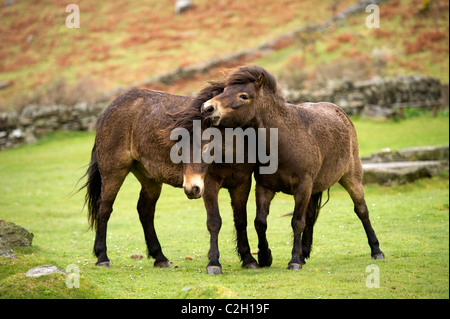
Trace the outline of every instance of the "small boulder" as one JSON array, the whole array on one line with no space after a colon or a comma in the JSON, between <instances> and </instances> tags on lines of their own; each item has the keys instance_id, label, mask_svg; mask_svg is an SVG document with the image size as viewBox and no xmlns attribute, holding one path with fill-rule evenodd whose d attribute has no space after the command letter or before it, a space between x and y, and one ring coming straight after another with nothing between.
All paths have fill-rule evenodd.
<instances>
[{"instance_id":1,"label":"small boulder","mask_svg":"<svg viewBox=\"0 0 450 319\"><path fill-rule=\"evenodd\" d=\"M51 265L42 265L33 268L27 271L26 276L29 277L38 277L55 273L62 273L66 274L67 273L63 270L55 266Z\"/></svg>"},{"instance_id":2,"label":"small boulder","mask_svg":"<svg viewBox=\"0 0 450 319\"><path fill-rule=\"evenodd\" d=\"M24 228L11 222L8 222L4 220L0 220L0 237L5 245L12 246L31 246L34 234L30 232Z\"/></svg>"},{"instance_id":3,"label":"small boulder","mask_svg":"<svg viewBox=\"0 0 450 319\"><path fill-rule=\"evenodd\" d=\"M13 251L9 246L4 243L1 237L0 238L0 256L11 258L16 258L16 257Z\"/></svg>"},{"instance_id":4,"label":"small boulder","mask_svg":"<svg viewBox=\"0 0 450 319\"><path fill-rule=\"evenodd\" d=\"M191 0L176 0L175 3L175 12L176 14L180 14L192 8L192 4Z\"/></svg>"},{"instance_id":5,"label":"small boulder","mask_svg":"<svg viewBox=\"0 0 450 319\"><path fill-rule=\"evenodd\" d=\"M402 184L412 182L418 179L431 177L436 175L443 171L448 171L448 164L444 161L416 161L414 162L400 162L378 163L369 163L363 164L364 173L363 178L363 183L377 183L381 185L392 185L393 183Z\"/></svg>"}]
</instances>

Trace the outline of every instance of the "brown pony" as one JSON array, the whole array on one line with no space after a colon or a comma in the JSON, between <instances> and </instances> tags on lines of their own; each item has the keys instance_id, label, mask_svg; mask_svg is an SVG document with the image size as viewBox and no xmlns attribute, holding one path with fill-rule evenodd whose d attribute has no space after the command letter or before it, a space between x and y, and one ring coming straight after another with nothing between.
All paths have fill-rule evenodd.
<instances>
[{"instance_id":1,"label":"brown pony","mask_svg":"<svg viewBox=\"0 0 450 319\"><path fill-rule=\"evenodd\" d=\"M155 259L154 266L169 267L170 263L163 253L154 228L155 205L160 195L163 182L179 188L183 186L188 198L199 198L202 194L207 212L207 227L210 233L211 248L209 252L210 262L207 267L208 273L221 273L217 241L221 223L217 198L220 187L227 188L230 194L237 236L237 248L243 267L258 268L256 261L251 254L246 232L247 220L246 204L251 186L251 175L255 164L214 164L209 166L209 173L198 178L183 178L183 168L185 176L198 176L195 172L201 172L204 163L194 164L187 166L182 163L175 164L169 155L175 142L169 138L174 128L185 128L192 131L193 120L201 120L200 106L207 100L222 92L223 87L211 85L206 88L195 98L148 90L132 90L118 97L111 103L98 120L96 136L89 167L86 173L88 179L83 188L87 188L86 201L89 211L88 216L91 228L95 228L96 234L94 252L98 259L95 264L108 267L111 265L107 253L106 240L107 226L116 196L126 176L132 172L142 185L137 208L144 233L149 255Z\"/></svg>"},{"instance_id":2,"label":"brown pony","mask_svg":"<svg viewBox=\"0 0 450 319\"><path fill-rule=\"evenodd\" d=\"M255 169L257 214L255 220L255 227L258 233L259 245L258 261L260 266L270 266L272 259L265 234L270 203L277 191L294 195L295 205L291 224L293 229L294 239L291 259L287 269L299 269L309 256L312 243L312 230L321 205L322 192L338 182L345 188L353 200L355 212L363 224L369 243L372 258L380 259L385 257L379 247L379 243L370 222L362 182L363 171L358 152L358 144L355 128L343 110L334 104L324 102L318 103L304 103L297 105L288 103L281 92L273 75L258 66L247 66L239 69L228 76L222 84L225 90L203 104L202 109L203 117L211 121L213 125L223 127L278 128L278 170L272 174L262 174Z\"/></svg>"}]
</instances>

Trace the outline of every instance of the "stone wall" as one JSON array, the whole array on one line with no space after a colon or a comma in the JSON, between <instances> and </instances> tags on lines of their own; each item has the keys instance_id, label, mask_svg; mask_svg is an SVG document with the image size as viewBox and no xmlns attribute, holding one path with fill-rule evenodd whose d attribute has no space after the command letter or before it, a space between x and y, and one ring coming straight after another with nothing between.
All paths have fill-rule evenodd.
<instances>
[{"instance_id":1,"label":"stone wall","mask_svg":"<svg viewBox=\"0 0 450 319\"><path fill-rule=\"evenodd\" d=\"M30 105L24 108L20 113L13 111L0 113L0 150L22 143L29 143L35 141L37 137L42 136L54 131L63 130L71 131L74 130L94 130L98 115L107 107L107 102L89 105L88 103L83 102L72 106L59 105L45 106Z\"/></svg>"},{"instance_id":2,"label":"stone wall","mask_svg":"<svg viewBox=\"0 0 450 319\"><path fill-rule=\"evenodd\" d=\"M439 79L417 75L411 76L402 76L391 78L383 78L377 77L370 80L355 82L335 80L329 81L326 87L318 90L286 91L286 96L293 102L298 103L307 101L312 102L326 101L334 103L343 108L347 114L360 114L366 108L375 107L383 109L392 109L395 105L400 103L423 104L423 106L431 106L437 103L441 104L441 84Z\"/></svg>"},{"instance_id":3,"label":"stone wall","mask_svg":"<svg viewBox=\"0 0 450 319\"><path fill-rule=\"evenodd\" d=\"M424 106L434 104L441 99L441 84L439 79L416 75L414 76L401 76L393 78L375 78L371 80L358 82L340 81L329 81L327 87L314 91L285 91L287 97L295 103L306 101L311 102L325 101L332 102L340 106L349 114L361 114L375 105L387 112L392 111L392 106L396 103L418 103ZM44 106L30 105L24 108L20 113L13 111L0 113L0 150L19 144L33 142L36 138L58 130L94 130L98 115L107 107L108 101L95 104L90 104L83 102L72 106L58 105Z\"/></svg>"},{"instance_id":4,"label":"stone wall","mask_svg":"<svg viewBox=\"0 0 450 319\"><path fill-rule=\"evenodd\" d=\"M363 183L377 183L381 185L387 185L408 183L423 178L427 178L442 174L449 171L449 145L444 146L429 146L409 148L395 151L390 149L384 149L379 152L366 157L361 157L364 172L363 179Z\"/></svg>"}]
</instances>

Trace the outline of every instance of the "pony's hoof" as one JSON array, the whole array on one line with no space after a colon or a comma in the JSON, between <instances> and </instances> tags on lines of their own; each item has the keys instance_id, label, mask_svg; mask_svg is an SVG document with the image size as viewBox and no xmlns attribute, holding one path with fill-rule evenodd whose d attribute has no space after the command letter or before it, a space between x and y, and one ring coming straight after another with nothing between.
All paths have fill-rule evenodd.
<instances>
[{"instance_id":1,"label":"pony's hoof","mask_svg":"<svg viewBox=\"0 0 450 319\"><path fill-rule=\"evenodd\" d=\"M111 266L111 265L110 261L103 261L105 262L100 262L96 263L96 266L108 268L112 267Z\"/></svg>"},{"instance_id":2,"label":"pony's hoof","mask_svg":"<svg viewBox=\"0 0 450 319\"><path fill-rule=\"evenodd\" d=\"M269 250L268 254L263 254L259 252L258 255L258 262L261 267L270 267L272 263L272 256L270 250Z\"/></svg>"},{"instance_id":3,"label":"pony's hoof","mask_svg":"<svg viewBox=\"0 0 450 319\"><path fill-rule=\"evenodd\" d=\"M262 268L257 264L259 263L253 262L242 266L243 268L252 269L257 269Z\"/></svg>"},{"instance_id":4,"label":"pony's hoof","mask_svg":"<svg viewBox=\"0 0 450 319\"><path fill-rule=\"evenodd\" d=\"M164 268L166 268L170 267L170 262L167 260L159 262L157 262L155 260L154 267Z\"/></svg>"},{"instance_id":5,"label":"pony's hoof","mask_svg":"<svg viewBox=\"0 0 450 319\"><path fill-rule=\"evenodd\" d=\"M303 266L299 263L289 263L287 269L290 270L300 270L302 267Z\"/></svg>"},{"instance_id":6,"label":"pony's hoof","mask_svg":"<svg viewBox=\"0 0 450 319\"><path fill-rule=\"evenodd\" d=\"M222 267L220 266L208 266L207 269L207 274L210 275L215 275L222 274Z\"/></svg>"},{"instance_id":7,"label":"pony's hoof","mask_svg":"<svg viewBox=\"0 0 450 319\"><path fill-rule=\"evenodd\" d=\"M380 252L382 253L380 253L373 255L372 254L372 259L385 259L385 257L384 253Z\"/></svg>"}]
</instances>

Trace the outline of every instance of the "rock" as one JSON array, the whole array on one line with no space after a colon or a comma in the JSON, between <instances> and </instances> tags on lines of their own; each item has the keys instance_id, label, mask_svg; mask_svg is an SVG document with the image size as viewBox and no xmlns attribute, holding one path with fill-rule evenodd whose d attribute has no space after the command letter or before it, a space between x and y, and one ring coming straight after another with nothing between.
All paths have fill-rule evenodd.
<instances>
[{"instance_id":1,"label":"rock","mask_svg":"<svg viewBox=\"0 0 450 319\"><path fill-rule=\"evenodd\" d=\"M377 105L367 105L362 109L361 116L365 117L374 118L391 118L395 116L396 112L391 108L384 107Z\"/></svg>"},{"instance_id":2,"label":"rock","mask_svg":"<svg viewBox=\"0 0 450 319\"><path fill-rule=\"evenodd\" d=\"M362 93L356 92L352 92L354 93L350 93L343 95L337 95L335 98L335 103L343 109L347 114L351 115L355 114L359 114L364 107L365 105L364 96Z\"/></svg>"},{"instance_id":3,"label":"rock","mask_svg":"<svg viewBox=\"0 0 450 319\"><path fill-rule=\"evenodd\" d=\"M401 184L414 181L421 178L431 177L445 171L449 171L449 145L445 146L427 146L410 148L394 151L388 148L384 149L379 152L366 157L361 157L364 172L363 179L363 183L377 183L383 185L390 185L395 182Z\"/></svg>"},{"instance_id":4,"label":"rock","mask_svg":"<svg viewBox=\"0 0 450 319\"><path fill-rule=\"evenodd\" d=\"M3 241L1 237L0 238L0 256L11 258L16 258L16 257L13 250L7 245Z\"/></svg>"},{"instance_id":5,"label":"rock","mask_svg":"<svg viewBox=\"0 0 450 319\"><path fill-rule=\"evenodd\" d=\"M176 14L180 14L192 8L192 4L190 0L176 0L175 7L175 12Z\"/></svg>"},{"instance_id":6,"label":"rock","mask_svg":"<svg viewBox=\"0 0 450 319\"><path fill-rule=\"evenodd\" d=\"M11 222L8 222L4 220L0 220L0 238L2 239L3 243L9 246L31 246L34 234L29 232L24 228Z\"/></svg>"},{"instance_id":7,"label":"rock","mask_svg":"<svg viewBox=\"0 0 450 319\"><path fill-rule=\"evenodd\" d=\"M3 130L13 129L13 128L17 127L17 126L19 122L19 115L17 112L13 111L7 111L9 112L4 112L0 114L0 129Z\"/></svg>"},{"instance_id":8,"label":"rock","mask_svg":"<svg viewBox=\"0 0 450 319\"><path fill-rule=\"evenodd\" d=\"M38 266L27 271L26 276L29 277L38 277L55 273L62 273L67 274L64 270L60 269L55 266L51 265L41 265L43 266Z\"/></svg>"},{"instance_id":9,"label":"rock","mask_svg":"<svg viewBox=\"0 0 450 319\"><path fill-rule=\"evenodd\" d=\"M23 137L23 136L22 132L20 128L16 128L18 129L15 129L11 132L9 136L14 139L19 139Z\"/></svg>"},{"instance_id":10,"label":"rock","mask_svg":"<svg viewBox=\"0 0 450 319\"><path fill-rule=\"evenodd\" d=\"M400 150L397 153L399 157L404 158L410 161L429 161L434 160L445 161L449 161L449 145L445 146L431 146L417 147Z\"/></svg>"},{"instance_id":11,"label":"rock","mask_svg":"<svg viewBox=\"0 0 450 319\"><path fill-rule=\"evenodd\" d=\"M13 83L13 81L1 81L0 84L0 89L3 89L8 87L12 85Z\"/></svg>"},{"instance_id":12,"label":"rock","mask_svg":"<svg viewBox=\"0 0 450 319\"><path fill-rule=\"evenodd\" d=\"M380 151L369 156L363 157L361 159L363 163L383 163L392 162L415 161L449 161L449 145L445 146L427 146L410 148L394 151L388 148Z\"/></svg>"},{"instance_id":13,"label":"rock","mask_svg":"<svg viewBox=\"0 0 450 319\"><path fill-rule=\"evenodd\" d=\"M399 162L377 163L369 163L363 164L363 183L377 183L381 185L390 185L394 183L402 184L412 182L421 178L428 178L436 175L443 171L448 171L448 162L444 161L416 161L414 162Z\"/></svg>"}]
</instances>

